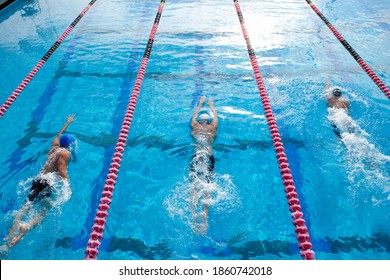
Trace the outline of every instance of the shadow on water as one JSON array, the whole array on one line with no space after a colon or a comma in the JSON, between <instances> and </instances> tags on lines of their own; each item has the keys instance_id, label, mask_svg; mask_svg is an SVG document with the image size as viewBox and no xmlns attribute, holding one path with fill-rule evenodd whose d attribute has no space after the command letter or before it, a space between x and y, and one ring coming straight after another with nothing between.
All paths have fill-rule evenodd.
<instances>
[{"instance_id":1,"label":"shadow on water","mask_svg":"<svg viewBox=\"0 0 390 280\"><path fill-rule=\"evenodd\" d=\"M20 12L21 16L24 17L33 17L41 13L41 9L40 7L39 0L6 0L4 1L0 1L0 8L1 16L0 23L7 20L9 18L15 14L15 13Z\"/></svg>"},{"instance_id":2,"label":"shadow on water","mask_svg":"<svg viewBox=\"0 0 390 280\"><path fill-rule=\"evenodd\" d=\"M267 240L249 241L240 246L236 244L241 242L242 240L233 237L227 244L225 248L221 249L210 246L201 248L201 250L206 256L223 258L224 257L235 256L242 260L257 259L267 255L273 255L283 259L283 255L291 256L299 253L298 247L296 243L292 242L276 240L272 241ZM313 242L316 252L322 252L334 254L350 253L354 250L365 254L368 250L374 250L378 252L390 253L390 236L382 233L376 233L371 237L363 238L358 236L340 237L336 239L332 239L328 237ZM111 242L105 251L111 253L116 251L127 252L131 252L136 254L142 259L154 260L155 259L168 259L172 258L172 254L167 242L161 242L153 246L149 246L140 239L112 237ZM66 237L56 240L55 247L74 250L81 249L72 246L72 237ZM315 245L327 243L326 246Z\"/></svg>"},{"instance_id":3,"label":"shadow on water","mask_svg":"<svg viewBox=\"0 0 390 280\"><path fill-rule=\"evenodd\" d=\"M27 3L23 6L23 7L20 12L22 17L31 17L35 16L40 13L41 13L41 9L40 5L39 0L31 0L29 1L23 1Z\"/></svg>"},{"instance_id":4,"label":"shadow on water","mask_svg":"<svg viewBox=\"0 0 390 280\"><path fill-rule=\"evenodd\" d=\"M18 147L12 156L3 163L10 164L10 172L3 176L2 179L6 177L12 177L16 174L30 167L37 162L38 158L47 153L52 139L55 137L55 133L37 132L36 125L31 124L31 128L27 132L25 136L16 142ZM169 155L186 155L191 154L193 148L190 143L185 143L177 144L174 139L168 139L162 136L158 136L141 134L128 140L127 147L143 146L147 148L155 148L164 151L171 151ZM271 140L267 141L252 140L232 139L237 144L225 144L221 143L215 144L214 150L227 153L236 150L243 150L254 149L263 151L274 148ZM117 140L117 136L109 133L102 133L98 135L88 136L80 133L76 133L69 131L69 134L75 135L78 140L86 144L96 147L106 148L115 146ZM22 155L26 152L25 148L35 141L40 140L45 146L45 150L42 149L37 151L35 155L25 160L21 161ZM302 141L290 138L291 139L285 139L285 144L289 143L296 146L297 148L301 148L305 145ZM16 153L22 153L17 157L13 156Z\"/></svg>"},{"instance_id":5,"label":"shadow on water","mask_svg":"<svg viewBox=\"0 0 390 280\"><path fill-rule=\"evenodd\" d=\"M142 240L129 237L130 238L124 238L112 237L111 242L107 249L107 252L114 252L118 250L124 252L132 252L138 255L140 258L152 260L157 259L169 259L171 256L171 252L168 247L167 243L159 243L154 246L149 246L145 244ZM64 237L64 238L56 240L55 245L56 248L73 249L71 250L81 249L79 248L74 248L72 241L74 239L71 237Z\"/></svg>"}]
</instances>

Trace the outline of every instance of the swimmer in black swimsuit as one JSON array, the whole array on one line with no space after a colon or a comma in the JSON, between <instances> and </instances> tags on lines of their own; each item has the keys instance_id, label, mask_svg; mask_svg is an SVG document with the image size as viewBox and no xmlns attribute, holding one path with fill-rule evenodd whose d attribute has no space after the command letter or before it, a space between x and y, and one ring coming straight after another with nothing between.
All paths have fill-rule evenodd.
<instances>
[{"instance_id":1,"label":"swimmer in black swimsuit","mask_svg":"<svg viewBox=\"0 0 390 280\"><path fill-rule=\"evenodd\" d=\"M31 188L30 193L28 196L28 201L34 202L36 199L41 200L47 197L51 196L52 187L45 178L38 177L33 180L33 182Z\"/></svg>"},{"instance_id":2,"label":"swimmer in black swimsuit","mask_svg":"<svg viewBox=\"0 0 390 280\"><path fill-rule=\"evenodd\" d=\"M19 210L11 228L7 236L7 240L10 240L9 245L3 245L11 247L18 243L26 233L42 221L48 209L47 207L48 203L41 203L51 196L52 188L47 178L52 173L58 174L63 180L68 181L67 166L71 155L68 149L75 141L73 137L67 134L63 134L71 122L72 123L75 119L73 114L72 116L68 116L67 121L55 138L52 142L51 148L48 154L48 157L39 175L34 179L25 205ZM39 203L40 212L34 215L28 223L21 223L22 220L31 209L35 203ZM19 226L19 230L18 235L14 236L18 226Z\"/></svg>"},{"instance_id":3,"label":"swimmer in black swimsuit","mask_svg":"<svg viewBox=\"0 0 390 280\"><path fill-rule=\"evenodd\" d=\"M215 159L213 155L211 155L207 152L201 151L197 151L192 157L190 169L190 175L193 180L195 176L196 177L199 178L203 178L209 183L211 179L212 172L214 171ZM200 170L199 166L207 166L207 170Z\"/></svg>"},{"instance_id":4,"label":"swimmer in black swimsuit","mask_svg":"<svg viewBox=\"0 0 390 280\"><path fill-rule=\"evenodd\" d=\"M199 194L203 194L203 202L204 212L201 213L203 222L201 226L196 231L204 235L206 233L208 224L207 221L209 210L209 205L207 201L211 195L208 190L203 190L201 186L205 186L205 183L210 183L215 163L215 159L212 153L212 146L216 137L216 135L218 124L218 115L212 100L209 100L208 104L210 108L212 116L206 112L198 115L206 100L206 97L202 97L198 106L195 110L191 120L192 131L191 133L195 142L195 152L192 158L190 169L190 177L193 184L197 184L193 188L193 200L192 198L193 217L197 216L194 209L195 209L200 199Z\"/></svg>"}]
</instances>

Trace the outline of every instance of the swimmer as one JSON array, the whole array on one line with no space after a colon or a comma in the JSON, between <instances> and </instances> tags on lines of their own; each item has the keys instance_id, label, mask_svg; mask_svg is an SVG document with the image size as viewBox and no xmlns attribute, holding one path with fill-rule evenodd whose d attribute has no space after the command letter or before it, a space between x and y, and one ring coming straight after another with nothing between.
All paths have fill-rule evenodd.
<instances>
[{"instance_id":1,"label":"swimmer","mask_svg":"<svg viewBox=\"0 0 390 280\"><path fill-rule=\"evenodd\" d=\"M331 89L330 88L330 78L326 77L325 89L325 93L327 96L327 103L328 107L332 108L348 110L349 108L349 102L346 98L342 96L342 90L339 88L335 87Z\"/></svg>"},{"instance_id":2,"label":"swimmer","mask_svg":"<svg viewBox=\"0 0 390 280\"><path fill-rule=\"evenodd\" d=\"M193 183L198 185L193 187L193 207L195 208L200 198L198 194L204 193L203 203L204 211L201 215L195 215L195 211L193 208L193 217L200 216L203 222L199 229L199 233L204 234L207 230L207 222L209 211L210 192L206 190L203 190L201 186L207 186L207 183L210 183L211 176L214 169L215 159L212 153L212 146L216 138L218 123L218 115L212 100L209 100L208 104L212 114L212 116L207 113L202 113L198 115L206 100L204 95L200 100L199 104L195 110L191 120L192 132L191 131L195 144L195 152L192 158L190 172L190 177Z\"/></svg>"},{"instance_id":3,"label":"swimmer","mask_svg":"<svg viewBox=\"0 0 390 280\"><path fill-rule=\"evenodd\" d=\"M343 90L337 87L330 87L330 81L329 77L326 77L325 89L324 92L327 102L328 110L329 114L328 118L330 119L333 129L336 135L341 139L341 134L345 132L352 133L356 133L356 124L349 115L348 111L350 107L350 104L348 100L343 94Z\"/></svg>"},{"instance_id":4,"label":"swimmer","mask_svg":"<svg viewBox=\"0 0 390 280\"><path fill-rule=\"evenodd\" d=\"M18 243L26 233L40 223L41 223L46 214L48 209L45 206L45 199L51 196L53 188L47 179L47 175L53 173L58 174L61 178L63 180L67 182L69 181L67 170L68 163L71 155L69 148L76 140L69 134L63 134L67 128L75 119L74 115L67 116L67 121L52 142L51 150L48 153L48 157L40 173L34 178L26 203L19 211L8 234L6 239L10 241L8 246L12 247ZM29 222L22 222L22 220L30 210L32 210L34 203L39 203L40 212L33 215L33 216ZM19 233L15 236L16 229L19 225Z\"/></svg>"}]
</instances>

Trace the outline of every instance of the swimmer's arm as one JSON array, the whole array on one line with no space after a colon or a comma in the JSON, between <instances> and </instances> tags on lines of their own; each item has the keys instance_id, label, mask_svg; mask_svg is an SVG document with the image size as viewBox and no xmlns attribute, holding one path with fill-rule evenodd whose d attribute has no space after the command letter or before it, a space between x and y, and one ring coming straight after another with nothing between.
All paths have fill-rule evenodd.
<instances>
[{"instance_id":1,"label":"swimmer's arm","mask_svg":"<svg viewBox=\"0 0 390 280\"><path fill-rule=\"evenodd\" d=\"M75 120L75 115L70 115L67 117L67 121L61 129L53 140L52 143L52 150L54 147L58 147L60 145L59 141L60 137L66 130L70 124L71 123Z\"/></svg>"},{"instance_id":2,"label":"swimmer's arm","mask_svg":"<svg viewBox=\"0 0 390 280\"><path fill-rule=\"evenodd\" d=\"M206 98L204 95L200 100L199 104L195 110L193 115L192 118L191 124L193 128L195 126L199 123L196 120L197 114L198 114L202 107L205 102Z\"/></svg>"},{"instance_id":3,"label":"swimmer's arm","mask_svg":"<svg viewBox=\"0 0 390 280\"><path fill-rule=\"evenodd\" d=\"M350 104L348 100L344 100L343 104L344 108L348 110L350 106Z\"/></svg>"},{"instance_id":4,"label":"swimmer's arm","mask_svg":"<svg viewBox=\"0 0 390 280\"><path fill-rule=\"evenodd\" d=\"M216 110L213 104L213 100L209 100L208 104L212 113L213 113L213 121L211 125L215 127L215 129L218 125L218 115Z\"/></svg>"},{"instance_id":5,"label":"swimmer's arm","mask_svg":"<svg viewBox=\"0 0 390 280\"><path fill-rule=\"evenodd\" d=\"M64 179L68 180L67 168L68 162L70 158L70 154L60 153L58 156L57 165L58 175Z\"/></svg>"},{"instance_id":6,"label":"swimmer's arm","mask_svg":"<svg viewBox=\"0 0 390 280\"><path fill-rule=\"evenodd\" d=\"M330 85L330 78L328 77L326 77L325 86L324 90L325 92L329 89Z\"/></svg>"}]
</instances>

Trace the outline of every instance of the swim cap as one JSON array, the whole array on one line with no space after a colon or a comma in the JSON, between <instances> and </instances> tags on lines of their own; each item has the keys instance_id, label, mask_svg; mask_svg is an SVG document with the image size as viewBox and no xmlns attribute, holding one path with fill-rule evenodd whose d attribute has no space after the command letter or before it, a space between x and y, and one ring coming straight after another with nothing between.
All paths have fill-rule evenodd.
<instances>
[{"instance_id":1,"label":"swim cap","mask_svg":"<svg viewBox=\"0 0 390 280\"><path fill-rule=\"evenodd\" d=\"M334 97L340 97L342 94L341 90L338 88L334 88L336 89L333 89L332 93Z\"/></svg>"},{"instance_id":2,"label":"swim cap","mask_svg":"<svg viewBox=\"0 0 390 280\"><path fill-rule=\"evenodd\" d=\"M205 113L203 113L199 115L197 119L198 122L201 123L205 122L206 120L209 124L210 123L212 122L212 118L209 114Z\"/></svg>"},{"instance_id":3,"label":"swim cap","mask_svg":"<svg viewBox=\"0 0 390 280\"><path fill-rule=\"evenodd\" d=\"M64 147L65 148L69 147L72 143L76 142L75 141L74 137L72 137L72 136L68 134L65 134L60 137L60 147Z\"/></svg>"}]
</instances>

